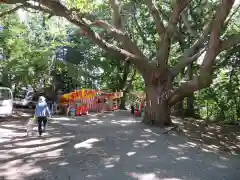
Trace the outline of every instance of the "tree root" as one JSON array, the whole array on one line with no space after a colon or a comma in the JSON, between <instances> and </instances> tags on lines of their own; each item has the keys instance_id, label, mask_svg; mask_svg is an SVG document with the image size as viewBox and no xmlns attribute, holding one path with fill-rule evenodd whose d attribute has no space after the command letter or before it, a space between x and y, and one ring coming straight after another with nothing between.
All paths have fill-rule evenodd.
<instances>
[{"instance_id":1,"label":"tree root","mask_svg":"<svg viewBox=\"0 0 240 180\"><path fill-rule=\"evenodd\" d=\"M183 131L181 127L179 125L173 124L173 126L169 128L164 132L161 134L165 135L163 134L168 134L172 131L174 131L178 133L182 133Z\"/></svg>"}]
</instances>

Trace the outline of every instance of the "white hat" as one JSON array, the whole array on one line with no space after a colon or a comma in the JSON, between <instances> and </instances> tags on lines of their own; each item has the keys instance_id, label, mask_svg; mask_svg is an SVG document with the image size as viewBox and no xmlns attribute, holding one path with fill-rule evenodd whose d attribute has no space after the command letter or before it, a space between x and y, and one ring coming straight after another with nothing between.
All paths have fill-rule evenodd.
<instances>
[{"instance_id":1,"label":"white hat","mask_svg":"<svg viewBox=\"0 0 240 180\"><path fill-rule=\"evenodd\" d=\"M40 96L39 99L39 101L43 102L44 100L45 102L45 97L44 96Z\"/></svg>"}]
</instances>

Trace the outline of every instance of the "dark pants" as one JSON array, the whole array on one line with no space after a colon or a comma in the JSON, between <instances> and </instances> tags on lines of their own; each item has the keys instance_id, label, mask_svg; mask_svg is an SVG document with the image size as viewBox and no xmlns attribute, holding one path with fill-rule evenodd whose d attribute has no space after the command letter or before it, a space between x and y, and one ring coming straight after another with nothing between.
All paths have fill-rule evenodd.
<instances>
[{"instance_id":1,"label":"dark pants","mask_svg":"<svg viewBox=\"0 0 240 180\"><path fill-rule=\"evenodd\" d=\"M43 122L43 126L45 130L47 122L47 117L39 117L37 118L38 122L38 129L39 135L41 135L43 131L42 130L42 124Z\"/></svg>"},{"instance_id":2,"label":"dark pants","mask_svg":"<svg viewBox=\"0 0 240 180\"><path fill-rule=\"evenodd\" d=\"M134 106L131 106L131 114L134 114Z\"/></svg>"}]
</instances>

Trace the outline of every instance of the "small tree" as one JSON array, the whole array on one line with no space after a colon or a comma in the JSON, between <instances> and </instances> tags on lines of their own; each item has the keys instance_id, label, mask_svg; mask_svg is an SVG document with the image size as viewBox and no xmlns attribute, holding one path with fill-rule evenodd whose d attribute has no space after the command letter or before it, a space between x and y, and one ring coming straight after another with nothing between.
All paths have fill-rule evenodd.
<instances>
[{"instance_id":1,"label":"small tree","mask_svg":"<svg viewBox=\"0 0 240 180\"><path fill-rule=\"evenodd\" d=\"M240 34L235 34L230 37L225 38L223 33L228 22L229 15L235 1L233 0L222 0L216 5L215 12L209 22L206 22L205 27L202 27L202 31L192 29L188 22L187 16L185 12L193 2L190 0L179 0L171 1L170 6L172 11L168 22L163 21L162 15L158 5L151 0L145 0L141 1L148 9L154 20L158 37L156 43L156 54L155 58L148 58L145 54L130 37L122 18L121 10L122 4L117 0L109 0L108 3L112 10L112 24L102 20L99 20L91 14L81 12L75 8L71 9L56 0L42 0L37 3L31 3L31 1L21 0L4 0L8 4L17 4L17 6L9 11L1 14L0 17L23 7L43 11L52 15L61 16L81 28L81 35L89 38L100 47L109 53L116 56L118 60L130 61L142 75L145 83L146 99L147 104L144 123L154 122L155 125L161 126L171 124L169 112L169 108L185 97L200 89L208 87L212 82L212 76L215 60L219 53L233 46L240 42ZM177 38L183 38L177 27L180 22L184 24L191 37L195 39L191 46L184 50L184 51L175 67L170 67L169 63L171 46L173 41ZM172 83L182 69L198 59L204 52L205 54L199 70L199 74L195 76L190 80L181 84L179 87L174 88ZM102 35L92 28L93 26L104 30L112 37L119 43L111 43ZM201 6L196 6L197 9L201 9Z\"/></svg>"}]
</instances>

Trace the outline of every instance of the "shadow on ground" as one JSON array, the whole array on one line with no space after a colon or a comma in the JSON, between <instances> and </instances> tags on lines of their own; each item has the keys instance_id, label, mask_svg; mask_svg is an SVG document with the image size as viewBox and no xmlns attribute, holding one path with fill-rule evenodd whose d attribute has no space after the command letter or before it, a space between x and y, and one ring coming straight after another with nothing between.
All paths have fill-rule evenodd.
<instances>
[{"instance_id":1,"label":"shadow on ground","mask_svg":"<svg viewBox=\"0 0 240 180\"><path fill-rule=\"evenodd\" d=\"M131 117L128 112L120 111L119 112L109 113L101 117L94 115L73 119L65 117L54 117L49 124L48 133L44 136L40 138L36 135L32 137L25 137L24 125L27 122L23 120L5 122L0 124L0 179L9 180L97 180L129 180L133 179L144 180L203 180L211 179L237 180L240 176L240 160L239 156L224 154L219 154L214 151L205 151L194 142L188 140L184 137L173 133L163 135L164 130L158 128L146 126L140 123L140 119Z\"/></svg>"},{"instance_id":2,"label":"shadow on ground","mask_svg":"<svg viewBox=\"0 0 240 180\"><path fill-rule=\"evenodd\" d=\"M220 152L222 151L234 154L240 154L240 127L235 125L228 125L218 122L219 123L213 122L209 122L207 125L204 120L200 120L191 118L185 118L184 120L174 117L173 118L174 122L180 126L182 131L181 134L187 135L188 139L189 139L193 140L200 145L211 151L216 151Z\"/></svg>"}]
</instances>

